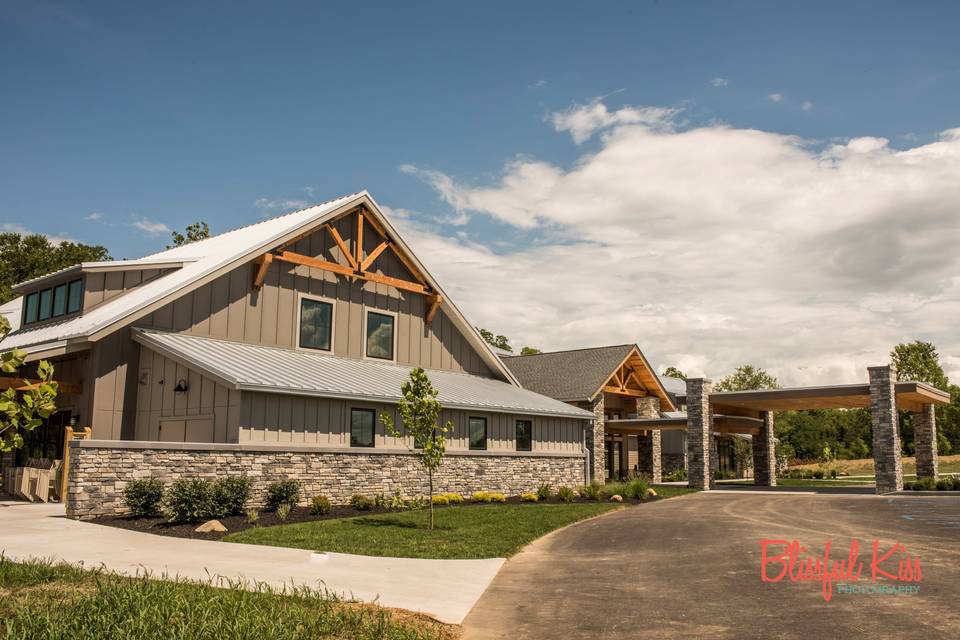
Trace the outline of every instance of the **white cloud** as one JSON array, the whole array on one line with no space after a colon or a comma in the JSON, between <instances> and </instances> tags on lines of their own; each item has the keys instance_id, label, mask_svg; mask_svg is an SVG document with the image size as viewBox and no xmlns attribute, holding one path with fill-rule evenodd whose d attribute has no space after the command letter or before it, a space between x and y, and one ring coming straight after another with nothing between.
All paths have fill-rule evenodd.
<instances>
[{"instance_id":1,"label":"white cloud","mask_svg":"<svg viewBox=\"0 0 960 640\"><path fill-rule=\"evenodd\" d=\"M49 234L37 232L29 229L20 224L12 223L3 223L0 228L3 232L16 233L22 236L35 235L43 235L53 245L58 245L64 242L78 242L73 238L64 233L56 234Z\"/></svg>"},{"instance_id":2,"label":"white cloud","mask_svg":"<svg viewBox=\"0 0 960 640\"><path fill-rule=\"evenodd\" d=\"M766 97L771 101L777 103L782 102L784 98L783 94L777 93L771 93Z\"/></svg>"},{"instance_id":3,"label":"white cloud","mask_svg":"<svg viewBox=\"0 0 960 640\"><path fill-rule=\"evenodd\" d=\"M528 88L535 89L543 88L547 85L547 81L543 79L540 79L528 85Z\"/></svg>"},{"instance_id":4,"label":"white cloud","mask_svg":"<svg viewBox=\"0 0 960 640\"><path fill-rule=\"evenodd\" d=\"M167 225L161 222L152 221L145 217L135 217L133 221L129 225L149 235L166 235L171 233L172 231Z\"/></svg>"},{"instance_id":5,"label":"white cloud","mask_svg":"<svg viewBox=\"0 0 960 640\"><path fill-rule=\"evenodd\" d=\"M301 209L310 205L308 201L300 199L285 199L273 200L266 198L259 198L254 202L254 206L263 212L286 211L291 211Z\"/></svg>"},{"instance_id":6,"label":"white cloud","mask_svg":"<svg viewBox=\"0 0 960 640\"><path fill-rule=\"evenodd\" d=\"M566 110L552 114L550 120L556 131L569 131L575 143L580 144L592 137L597 131L618 125L630 124L641 125L652 128L669 128L673 123L674 118L680 110L676 108L654 107L627 107L611 112L607 108L605 104L598 98L585 105L575 105Z\"/></svg>"},{"instance_id":7,"label":"white cloud","mask_svg":"<svg viewBox=\"0 0 960 640\"><path fill-rule=\"evenodd\" d=\"M561 113L559 131L584 132L606 127L599 147L566 167L530 157L507 161L500 177L483 184L465 184L437 170L406 169L432 186L462 216L484 216L502 225L502 237L531 232L539 240L512 251L493 241L440 235L438 229L408 217L397 221L473 322L509 336L517 343L556 349L637 341L659 368L676 364L691 374L719 377L747 361L767 368L789 385L863 381L866 366L886 362L892 345L911 339L932 340L943 354L960 354L954 320L960 313L960 179L960 130L945 131L936 142L904 150L892 149L884 138L862 137L820 148L796 136L719 125L673 128L621 117L595 105L588 107L603 124L570 125L571 112ZM945 360L952 376L960 377L960 355Z\"/></svg>"},{"instance_id":8,"label":"white cloud","mask_svg":"<svg viewBox=\"0 0 960 640\"><path fill-rule=\"evenodd\" d=\"M83 218L84 220L91 221L100 221L104 218L104 214L101 212L92 212Z\"/></svg>"},{"instance_id":9,"label":"white cloud","mask_svg":"<svg viewBox=\"0 0 960 640\"><path fill-rule=\"evenodd\" d=\"M729 80L725 78L719 77L715 77L710 80L710 84L715 87L725 87L729 85Z\"/></svg>"},{"instance_id":10,"label":"white cloud","mask_svg":"<svg viewBox=\"0 0 960 640\"><path fill-rule=\"evenodd\" d=\"M813 102L809 101L803 101L801 104L801 109L805 111L809 111L813 109L814 105Z\"/></svg>"}]
</instances>

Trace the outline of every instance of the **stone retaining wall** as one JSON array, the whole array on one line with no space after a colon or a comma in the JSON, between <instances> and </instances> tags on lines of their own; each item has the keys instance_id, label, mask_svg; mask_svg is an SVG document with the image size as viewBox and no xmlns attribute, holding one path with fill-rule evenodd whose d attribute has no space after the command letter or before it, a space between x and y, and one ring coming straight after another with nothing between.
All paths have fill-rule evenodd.
<instances>
[{"instance_id":1,"label":"stone retaining wall","mask_svg":"<svg viewBox=\"0 0 960 640\"><path fill-rule=\"evenodd\" d=\"M68 480L67 516L80 519L125 513L122 494L127 482L136 478L155 477L168 484L179 478L213 479L227 475L246 475L254 481L249 507L262 507L267 485L278 480L295 479L301 481L303 505L319 493L328 496L334 504L346 504L354 493L369 496L380 493L390 496L398 489L406 498L427 494L427 475L414 455L404 450L351 450L273 445L149 443L87 440L71 442L71 462ZM435 491L469 493L482 490L503 492L512 495L535 490L540 483L573 487L585 484L585 459L583 455L459 452L449 452L434 479Z\"/></svg>"}]
</instances>

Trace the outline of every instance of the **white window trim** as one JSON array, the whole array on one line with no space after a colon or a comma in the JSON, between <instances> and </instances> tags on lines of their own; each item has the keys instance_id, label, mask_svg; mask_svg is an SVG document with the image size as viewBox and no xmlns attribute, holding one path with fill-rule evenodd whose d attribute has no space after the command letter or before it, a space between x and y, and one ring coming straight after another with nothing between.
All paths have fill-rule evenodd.
<instances>
[{"instance_id":1,"label":"white window trim","mask_svg":"<svg viewBox=\"0 0 960 640\"><path fill-rule=\"evenodd\" d=\"M397 312L390 311L377 308L364 307L363 324L362 337L363 335L363 346L362 348L363 358L375 362L397 362L398 332L399 334L399 318ZM393 331L392 359L388 359L369 356L367 354L367 329L369 314L374 313L390 316L394 318Z\"/></svg>"},{"instance_id":2,"label":"white window trim","mask_svg":"<svg viewBox=\"0 0 960 640\"><path fill-rule=\"evenodd\" d=\"M294 339L295 350L311 353L321 353L335 355L336 304L337 300L330 298L306 293L298 292L296 299L296 307L295 311L296 325ZM327 303L331 305L331 311L330 350L308 347L302 347L300 344L300 334L302 301L304 299Z\"/></svg>"}]
</instances>

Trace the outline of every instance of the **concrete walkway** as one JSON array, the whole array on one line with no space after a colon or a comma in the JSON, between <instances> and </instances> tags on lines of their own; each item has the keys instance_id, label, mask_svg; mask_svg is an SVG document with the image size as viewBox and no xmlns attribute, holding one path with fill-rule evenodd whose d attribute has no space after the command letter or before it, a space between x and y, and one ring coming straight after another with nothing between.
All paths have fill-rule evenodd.
<instances>
[{"instance_id":1,"label":"concrete walkway","mask_svg":"<svg viewBox=\"0 0 960 640\"><path fill-rule=\"evenodd\" d=\"M295 585L323 589L363 601L425 613L444 623L460 624L503 564L503 559L467 560L431 560L359 556L335 553L317 554L304 550L167 537L66 519L62 505L0 501L0 551L9 559L47 558L134 575L139 571L200 580L219 577L265 583L275 587Z\"/></svg>"}]
</instances>

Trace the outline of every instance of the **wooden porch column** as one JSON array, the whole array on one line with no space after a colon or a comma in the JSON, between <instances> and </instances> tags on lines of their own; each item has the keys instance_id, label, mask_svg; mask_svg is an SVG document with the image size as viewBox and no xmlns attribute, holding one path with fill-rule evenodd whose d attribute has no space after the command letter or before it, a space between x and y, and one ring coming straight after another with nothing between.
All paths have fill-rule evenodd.
<instances>
[{"instance_id":1,"label":"wooden porch column","mask_svg":"<svg viewBox=\"0 0 960 640\"><path fill-rule=\"evenodd\" d=\"M876 492L880 494L901 491L903 487L902 462L895 389L896 381L896 371L892 366L868 367L870 386L870 406L873 435L873 453L875 462Z\"/></svg>"},{"instance_id":2,"label":"wooden porch column","mask_svg":"<svg viewBox=\"0 0 960 640\"><path fill-rule=\"evenodd\" d=\"M713 473L711 455L712 427L712 412L709 398L713 382L705 378L687 379L687 429L686 433L688 468L688 486L705 490L710 490Z\"/></svg>"}]
</instances>

